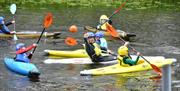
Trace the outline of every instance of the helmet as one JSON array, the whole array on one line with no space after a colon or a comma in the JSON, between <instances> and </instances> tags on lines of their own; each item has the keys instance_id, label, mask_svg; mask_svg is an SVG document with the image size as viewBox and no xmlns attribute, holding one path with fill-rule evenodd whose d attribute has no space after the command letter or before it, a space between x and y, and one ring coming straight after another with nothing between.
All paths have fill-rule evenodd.
<instances>
[{"instance_id":1,"label":"helmet","mask_svg":"<svg viewBox=\"0 0 180 91\"><path fill-rule=\"evenodd\" d=\"M101 30L100 32L96 32L95 34L95 38L96 37L102 38L104 35L104 34Z\"/></svg>"},{"instance_id":2,"label":"helmet","mask_svg":"<svg viewBox=\"0 0 180 91\"><path fill-rule=\"evenodd\" d=\"M126 46L122 46L118 48L118 54L121 55L128 55L128 48Z\"/></svg>"},{"instance_id":3,"label":"helmet","mask_svg":"<svg viewBox=\"0 0 180 91\"><path fill-rule=\"evenodd\" d=\"M92 37L96 37L95 36L93 32L87 32L88 38Z\"/></svg>"},{"instance_id":4,"label":"helmet","mask_svg":"<svg viewBox=\"0 0 180 91\"><path fill-rule=\"evenodd\" d=\"M25 44L24 43L20 43L16 45L16 51L23 47L25 47Z\"/></svg>"},{"instance_id":5,"label":"helmet","mask_svg":"<svg viewBox=\"0 0 180 91\"><path fill-rule=\"evenodd\" d=\"M108 19L107 15L101 15L100 18L100 20L103 19L109 20Z\"/></svg>"},{"instance_id":6,"label":"helmet","mask_svg":"<svg viewBox=\"0 0 180 91\"><path fill-rule=\"evenodd\" d=\"M100 23L104 23L105 21L102 20L108 20L108 17L105 15L101 15L100 19L99 20Z\"/></svg>"},{"instance_id":7,"label":"helmet","mask_svg":"<svg viewBox=\"0 0 180 91\"><path fill-rule=\"evenodd\" d=\"M4 19L4 17L0 17L0 24L2 24L2 22Z\"/></svg>"}]
</instances>

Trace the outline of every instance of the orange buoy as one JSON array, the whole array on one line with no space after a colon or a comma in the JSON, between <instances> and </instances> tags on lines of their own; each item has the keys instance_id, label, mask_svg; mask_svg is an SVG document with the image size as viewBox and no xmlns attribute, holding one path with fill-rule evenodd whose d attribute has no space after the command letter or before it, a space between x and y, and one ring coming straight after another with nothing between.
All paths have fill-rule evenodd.
<instances>
[{"instance_id":1,"label":"orange buoy","mask_svg":"<svg viewBox=\"0 0 180 91\"><path fill-rule=\"evenodd\" d=\"M73 33L77 32L78 30L76 25L72 25L71 27L70 25L69 31Z\"/></svg>"}]
</instances>

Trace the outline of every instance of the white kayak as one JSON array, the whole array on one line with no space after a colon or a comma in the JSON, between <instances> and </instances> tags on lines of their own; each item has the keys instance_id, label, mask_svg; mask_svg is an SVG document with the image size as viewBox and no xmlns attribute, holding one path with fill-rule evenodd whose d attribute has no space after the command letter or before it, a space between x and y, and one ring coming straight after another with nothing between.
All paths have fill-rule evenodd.
<instances>
[{"instance_id":1,"label":"white kayak","mask_svg":"<svg viewBox=\"0 0 180 91\"><path fill-rule=\"evenodd\" d=\"M114 64L118 63L117 60L108 61L95 63L90 60L92 59L88 58L69 58L65 59L47 59L43 62L46 64Z\"/></svg>"},{"instance_id":2,"label":"white kayak","mask_svg":"<svg viewBox=\"0 0 180 91\"><path fill-rule=\"evenodd\" d=\"M44 60L44 63L47 64L97 64L97 63L92 62L90 58L67 58L65 59L48 59ZM165 57L161 56L143 56L148 60L156 59L163 58ZM118 63L118 61L116 60L111 60L113 61L99 62L98 64L114 64ZM138 56L135 55L131 55L132 59L134 59Z\"/></svg>"}]
</instances>

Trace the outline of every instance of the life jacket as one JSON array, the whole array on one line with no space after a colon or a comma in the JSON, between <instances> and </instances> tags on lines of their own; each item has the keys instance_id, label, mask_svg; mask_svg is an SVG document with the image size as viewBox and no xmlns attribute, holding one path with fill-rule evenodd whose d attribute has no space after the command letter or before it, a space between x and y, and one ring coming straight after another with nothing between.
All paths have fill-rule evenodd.
<instances>
[{"instance_id":1,"label":"life jacket","mask_svg":"<svg viewBox=\"0 0 180 91\"><path fill-rule=\"evenodd\" d=\"M100 47L97 43L93 43L95 53L97 56L101 55L101 51Z\"/></svg>"},{"instance_id":2,"label":"life jacket","mask_svg":"<svg viewBox=\"0 0 180 91\"><path fill-rule=\"evenodd\" d=\"M0 33L10 34L10 30L8 28L5 24L1 24L0 27Z\"/></svg>"},{"instance_id":3,"label":"life jacket","mask_svg":"<svg viewBox=\"0 0 180 91\"><path fill-rule=\"evenodd\" d=\"M28 63L30 62L30 58L29 60L27 53L20 53L22 54L17 54L16 57L16 61L18 61Z\"/></svg>"},{"instance_id":4,"label":"life jacket","mask_svg":"<svg viewBox=\"0 0 180 91\"><path fill-rule=\"evenodd\" d=\"M118 55L117 60L118 58L118 62L121 66L126 67L131 66L128 64L124 63L123 57L122 57Z\"/></svg>"}]
</instances>

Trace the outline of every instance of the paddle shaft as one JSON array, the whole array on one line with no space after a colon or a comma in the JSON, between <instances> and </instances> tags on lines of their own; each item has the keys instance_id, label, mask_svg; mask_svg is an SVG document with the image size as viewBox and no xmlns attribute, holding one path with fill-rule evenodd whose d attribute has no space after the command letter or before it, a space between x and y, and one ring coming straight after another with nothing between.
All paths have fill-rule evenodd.
<instances>
[{"instance_id":1,"label":"paddle shaft","mask_svg":"<svg viewBox=\"0 0 180 91\"><path fill-rule=\"evenodd\" d=\"M14 22L13 27L14 25L14 28L13 28L15 32L15 23L16 22ZM15 17L13 14L13 22L14 20L15 21Z\"/></svg>"},{"instance_id":2,"label":"paddle shaft","mask_svg":"<svg viewBox=\"0 0 180 91\"><path fill-rule=\"evenodd\" d=\"M140 55L147 63L151 65L151 63L144 57L143 56L141 53ZM134 48L129 45L129 46L133 51L137 53L138 51ZM120 37L117 37L125 43L126 41Z\"/></svg>"},{"instance_id":3,"label":"paddle shaft","mask_svg":"<svg viewBox=\"0 0 180 91\"><path fill-rule=\"evenodd\" d=\"M35 43L38 44L40 40L41 39L43 34L45 30L45 28L43 28L43 31L42 31L40 36L37 42ZM36 46L33 50L32 55L34 53L37 47Z\"/></svg>"},{"instance_id":4,"label":"paddle shaft","mask_svg":"<svg viewBox=\"0 0 180 91\"><path fill-rule=\"evenodd\" d=\"M120 11L125 4L125 2L117 9L110 15L109 19L111 18ZM110 20L106 20L104 23L100 24L100 26L101 26Z\"/></svg>"}]
</instances>

